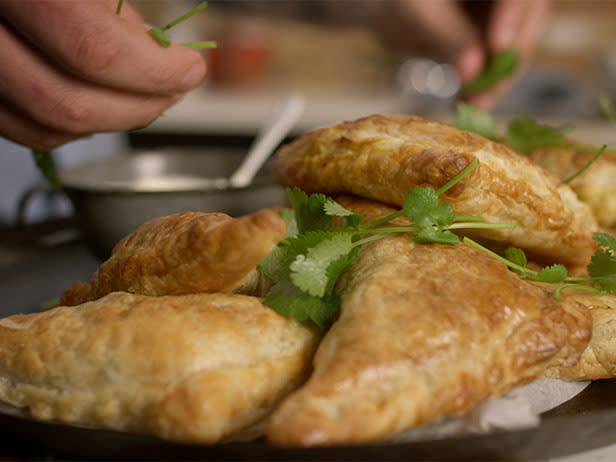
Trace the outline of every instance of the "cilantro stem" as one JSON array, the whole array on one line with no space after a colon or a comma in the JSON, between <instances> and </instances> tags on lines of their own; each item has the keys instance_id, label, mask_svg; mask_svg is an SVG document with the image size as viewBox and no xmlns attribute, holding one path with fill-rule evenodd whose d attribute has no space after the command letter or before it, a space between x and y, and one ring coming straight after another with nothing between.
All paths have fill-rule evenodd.
<instances>
[{"instance_id":1,"label":"cilantro stem","mask_svg":"<svg viewBox=\"0 0 616 462\"><path fill-rule=\"evenodd\" d=\"M119 15L121 11L123 4L123 0L118 0L118 3L116 9L116 15Z\"/></svg>"},{"instance_id":2,"label":"cilantro stem","mask_svg":"<svg viewBox=\"0 0 616 462\"><path fill-rule=\"evenodd\" d=\"M367 243L375 241L383 238L387 236L387 234L379 234L364 238L354 242L351 247L356 247L361 246Z\"/></svg>"},{"instance_id":3,"label":"cilantro stem","mask_svg":"<svg viewBox=\"0 0 616 462\"><path fill-rule=\"evenodd\" d=\"M32 149L31 152L36 165L47 180L54 188L59 188L63 185L59 177L57 169L52 152L42 151Z\"/></svg>"},{"instance_id":4,"label":"cilantro stem","mask_svg":"<svg viewBox=\"0 0 616 462\"><path fill-rule=\"evenodd\" d=\"M493 258L505 264L509 267L518 271L535 276L539 274L535 271L527 268L512 262L507 259L502 257L496 253L490 250L469 238L465 236L462 241L474 247L482 250L489 254Z\"/></svg>"},{"instance_id":5,"label":"cilantro stem","mask_svg":"<svg viewBox=\"0 0 616 462\"><path fill-rule=\"evenodd\" d=\"M596 280L596 278L575 277L567 277L565 280L569 282L576 282L574 281L581 282L591 282Z\"/></svg>"},{"instance_id":6,"label":"cilantro stem","mask_svg":"<svg viewBox=\"0 0 616 462\"><path fill-rule=\"evenodd\" d=\"M171 41L161 28L155 26L148 30L148 32L153 38L157 40L159 44L165 47L169 47L171 45Z\"/></svg>"},{"instance_id":7,"label":"cilantro stem","mask_svg":"<svg viewBox=\"0 0 616 462\"><path fill-rule=\"evenodd\" d=\"M493 258L505 264L509 267L519 272L534 277L538 277L539 273L526 267L517 264L507 259L484 247L466 236L462 239L465 243L482 250L489 254ZM575 288L595 292L600 292L600 290L588 285L578 284L572 283L574 284L561 284L555 291L555 297L560 303L560 293L563 289L570 288ZM567 276L563 281L570 282L589 282L594 280L594 278L571 277Z\"/></svg>"},{"instance_id":8,"label":"cilantro stem","mask_svg":"<svg viewBox=\"0 0 616 462\"><path fill-rule=\"evenodd\" d=\"M554 295L557 301L561 303L561 294L562 290L567 289L576 289L588 291L598 293L602 291L594 287L589 286L580 284L564 284L556 288Z\"/></svg>"},{"instance_id":9,"label":"cilantro stem","mask_svg":"<svg viewBox=\"0 0 616 462\"><path fill-rule=\"evenodd\" d=\"M200 41L196 42L189 42L181 43L182 46L193 49L207 49L216 48L217 46L217 42L215 41Z\"/></svg>"},{"instance_id":10,"label":"cilantro stem","mask_svg":"<svg viewBox=\"0 0 616 462\"><path fill-rule=\"evenodd\" d=\"M452 187L479 165L478 159L476 159L468 165L453 178L435 192L438 196ZM370 230L376 227L391 221L405 215L403 208L391 214L358 227L359 231ZM467 221L476 221L478 222L483 221L483 217L465 216L460 216L455 218L464 219Z\"/></svg>"},{"instance_id":11,"label":"cilantro stem","mask_svg":"<svg viewBox=\"0 0 616 462\"><path fill-rule=\"evenodd\" d=\"M417 232L421 231L422 227L421 226L417 226L409 225L411 226L396 227L376 228L372 228L366 231L368 233L391 234L400 233L413 232Z\"/></svg>"},{"instance_id":12,"label":"cilantro stem","mask_svg":"<svg viewBox=\"0 0 616 462\"><path fill-rule=\"evenodd\" d=\"M468 165L448 182L436 191L436 194L440 196L442 194L448 190L460 181L479 165L479 161L480 160L476 159Z\"/></svg>"},{"instance_id":13,"label":"cilantro stem","mask_svg":"<svg viewBox=\"0 0 616 462\"><path fill-rule=\"evenodd\" d=\"M169 23L161 28L162 31L167 31L172 27L185 20L189 18L198 12L207 7L208 3L206 0L185 14L173 21Z\"/></svg>"},{"instance_id":14,"label":"cilantro stem","mask_svg":"<svg viewBox=\"0 0 616 462\"><path fill-rule=\"evenodd\" d=\"M466 222L485 222L484 218L480 216L460 216L456 215L455 217L454 215L454 221L459 222L465 221Z\"/></svg>"},{"instance_id":15,"label":"cilantro stem","mask_svg":"<svg viewBox=\"0 0 616 462\"><path fill-rule=\"evenodd\" d=\"M358 227L360 231L363 230L368 230L386 223L402 216L404 216L404 210L400 210L395 212L391 214L376 220L370 222L364 225L361 225Z\"/></svg>"},{"instance_id":16,"label":"cilantro stem","mask_svg":"<svg viewBox=\"0 0 616 462\"><path fill-rule=\"evenodd\" d=\"M575 173L563 181L563 183L568 184L588 169L606 150L607 146L605 143L590 160L580 169Z\"/></svg>"},{"instance_id":17,"label":"cilantro stem","mask_svg":"<svg viewBox=\"0 0 616 462\"><path fill-rule=\"evenodd\" d=\"M451 224L446 228L450 230L455 229L477 229L481 228L486 229L512 229L516 227L516 223L500 223L466 222L459 222Z\"/></svg>"}]
</instances>

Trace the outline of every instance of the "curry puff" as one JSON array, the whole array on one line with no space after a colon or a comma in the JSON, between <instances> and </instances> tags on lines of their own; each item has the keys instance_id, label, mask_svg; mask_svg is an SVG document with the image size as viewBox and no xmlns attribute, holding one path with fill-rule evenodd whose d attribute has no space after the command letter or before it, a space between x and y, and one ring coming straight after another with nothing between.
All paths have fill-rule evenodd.
<instances>
[{"instance_id":1,"label":"curry puff","mask_svg":"<svg viewBox=\"0 0 616 462\"><path fill-rule=\"evenodd\" d=\"M74 307L59 307L47 312L13 316L0 320L0 400L18 407L27 407L34 417L140 433L154 434L166 439L187 442L212 443L234 436L245 430L250 431L271 412L281 398L302 382L310 371L310 361L319 337L318 333L289 318L283 317L264 305L256 298L242 295L212 294L154 297L115 292L95 301Z\"/></svg>"},{"instance_id":2,"label":"curry puff","mask_svg":"<svg viewBox=\"0 0 616 462\"><path fill-rule=\"evenodd\" d=\"M548 377L566 380L594 380L612 378L616 377L616 294L593 293L585 291L573 290L565 290L562 295L572 299L586 307L592 318L592 336L590 342L577 363L569 366L561 366L550 368L543 374Z\"/></svg>"},{"instance_id":3,"label":"curry puff","mask_svg":"<svg viewBox=\"0 0 616 462\"><path fill-rule=\"evenodd\" d=\"M594 215L601 226L612 229L616 228L616 157L612 154L606 154L597 159L584 173L574 178L569 184L581 200L590 206ZM563 147L546 146L536 149L529 154L530 158L539 165L558 176L562 180L568 179L588 163L596 153L597 148L578 149Z\"/></svg>"},{"instance_id":4,"label":"curry puff","mask_svg":"<svg viewBox=\"0 0 616 462\"><path fill-rule=\"evenodd\" d=\"M286 222L276 213L268 208L253 214L237 218L221 213L186 212L154 219L123 239L115 246L109 259L102 264L92 277L89 283L78 281L62 295L60 303L64 305L75 305L99 298L113 291L121 291L152 296L225 292L252 293L257 290L260 279L255 268L285 234L287 229Z\"/></svg>"},{"instance_id":5,"label":"curry puff","mask_svg":"<svg viewBox=\"0 0 616 462\"><path fill-rule=\"evenodd\" d=\"M413 116L388 116L376 115L311 131L279 149L274 169L280 182L287 186L296 186L308 192L318 192L331 195L348 193L398 206L402 206L406 193L414 186L428 186L438 189L475 160L479 160L479 166L442 196L442 200L452 204L457 215L478 215L491 222L517 224L514 229L473 230L475 236L522 248L547 260L585 266L596 248L591 236L599 227L589 207L578 199L569 186L562 184L558 178L506 146L473 133L459 130L445 124Z\"/></svg>"},{"instance_id":6,"label":"curry puff","mask_svg":"<svg viewBox=\"0 0 616 462\"><path fill-rule=\"evenodd\" d=\"M285 446L313 446L364 443L386 439L412 427L450 416L462 415L488 397L501 395L515 386L531 381L551 365L573 366L586 346L591 334L590 316L583 306L570 299L558 304L551 292L519 278L504 265L481 251L467 245L416 244L409 235L398 235L364 245L356 263L341 282L342 302L340 317L322 340L314 359L314 371L306 384L287 398L273 414L267 434L270 443Z\"/></svg>"}]
</instances>

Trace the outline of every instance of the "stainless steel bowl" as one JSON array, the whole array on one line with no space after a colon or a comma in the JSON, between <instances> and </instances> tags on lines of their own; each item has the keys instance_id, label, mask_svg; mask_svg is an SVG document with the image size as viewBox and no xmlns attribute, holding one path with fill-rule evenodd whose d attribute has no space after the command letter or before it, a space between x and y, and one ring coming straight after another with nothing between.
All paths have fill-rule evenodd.
<instances>
[{"instance_id":1,"label":"stainless steel bowl","mask_svg":"<svg viewBox=\"0 0 616 462\"><path fill-rule=\"evenodd\" d=\"M107 257L115 244L123 237L132 232L142 224L154 218L182 211L224 212L234 216L250 213L262 208L287 204L286 190L275 183L270 164L266 164L257 175L250 187L217 189L211 179L229 176L243 159L244 151L205 148L177 149L170 148L128 154L83 164L61 171L60 176L64 186L63 190L71 199L82 230L95 253L102 258Z\"/></svg>"}]
</instances>

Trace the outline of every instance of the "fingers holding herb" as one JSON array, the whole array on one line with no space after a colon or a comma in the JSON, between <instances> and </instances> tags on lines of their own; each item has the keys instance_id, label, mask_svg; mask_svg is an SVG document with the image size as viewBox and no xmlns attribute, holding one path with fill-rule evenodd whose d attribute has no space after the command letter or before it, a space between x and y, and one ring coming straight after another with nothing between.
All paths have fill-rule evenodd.
<instances>
[{"instance_id":1,"label":"fingers holding herb","mask_svg":"<svg viewBox=\"0 0 616 462\"><path fill-rule=\"evenodd\" d=\"M0 3L0 38L3 44L0 54L0 61L12 64L0 69L0 80L5 84L0 87L0 120L7 119L1 126L0 135L41 152L46 152L69 141L98 132L122 131L146 126L182 97L185 92L198 86L204 77L206 69L204 58L192 49L216 46L213 42L194 42L184 46L169 43L167 48L162 47L145 32L150 28L133 8L122 0L93 0L86 3L76 0L57 2L52 0L28 1L7 0ZM205 1L183 16L163 27L164 31L206 7ZM52 156L44 156L47 175L53 166ZM39 166L43 157L35 155L35 160Z\"/></svg>"},{"instance_id":2,"label":"fingers holding herb","mask_svg":"<svg viewBox=\"0 0 616 462\"><path fill-rule=\"evenodd\" d=\"M9 0L0 4L0 12L5 20L30 42L34 43L38 52L76 77L98 84L129 92L157 94L172 94L189 90L200 83L205 74L205 63L203 57L195 51L177 45L164 49L145 32L149 28L143 20L136 22L135 15L130 14L129 4L124 4L120 15L116 15L115 4L105 0L95 0L84 3L80 1L29 1L27 9L21 1ZM129 14L131 20L124 19ZM192 71L192 76L187 78Z\"/></svg>"},{"instance_id":3,"label":"fingers holding herb","mask_svg":"<svg viewBox=\"0 0 616 462\"><path fill-rule=\"evenodd\" d=\"M7 27L0 25L0 39L4 45L0 48L0 61L11 62L12 66L3 66L0 72L4 84L0 88L0 99L3 107L13 108L17 114L12 122L2 126L2 135L39 150L49 150L67 141L96 132L116 131L141 127L148 124L173 103L180 95L155 95L138 92L132 92L97 84L66 73L59 67L54 66L39 52L28 45Z\"/></svg>"},{"instance_id":4,"label":"fingers holding herb","mask_svg":"<svg viewBox=\"0 0 616 462\"><path fill-rule=\"evenodd\" d=\"M461 94L465 100L482 109L490 109L511 89L518 77L522 72L533 55L541 32L549 11L549 0L526 1L508 0L502 0L494 3L488 18L485 36L485 43L482 51L485 57L483 70L475 76L460 72L464 82ZM459 63L458 66L461 70L463 63Z\"/></svg>"},{"instance_id":5,"label":"fingers holding herb","mask_svg":"<svg viewBox=\"0 0 616 462\"><path fill-rule=\"evenodd\" d=\"M512 76L518 64L519 57L518 52L514 49L505 49L491 56L481 73L474 79L464 84L461 90L461 95L471 95L469 94L484 92L491 89L499 82Z\"/></svg>"}]
</instances>

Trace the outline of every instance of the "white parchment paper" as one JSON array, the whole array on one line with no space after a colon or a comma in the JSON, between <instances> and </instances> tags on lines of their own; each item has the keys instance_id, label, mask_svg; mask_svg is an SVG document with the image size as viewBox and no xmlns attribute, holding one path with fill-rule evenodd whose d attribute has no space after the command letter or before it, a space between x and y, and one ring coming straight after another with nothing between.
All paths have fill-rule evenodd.
<instances>
[{"instance_id":1,"label":"white parchment paper","mask_svg":"<svg viewBox=\"0 0 616 462\"><path fill-rule=\"evenodd\" d=\"M406 442L449 437L457 435L485 433L498 430L514 430L528 428L538 425L540 421L540 414L557 406L571 399L587 387L591 383L587 381L569 382L553 379L539 379L526 385L516 388L506 395L499 398L491 398L463 417L451 419L419 427L404 433L395 438L394 442Z\"/></svg>"}]
</instances>

